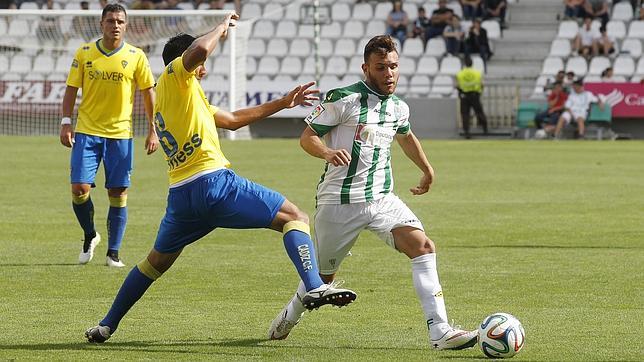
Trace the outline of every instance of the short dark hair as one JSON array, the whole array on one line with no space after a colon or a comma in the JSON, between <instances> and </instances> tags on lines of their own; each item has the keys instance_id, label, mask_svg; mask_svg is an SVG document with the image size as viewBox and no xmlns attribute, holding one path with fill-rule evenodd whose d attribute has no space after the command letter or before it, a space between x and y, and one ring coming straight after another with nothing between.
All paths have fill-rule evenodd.
<instances>
[{"instance_id":1,"label":"short dark hair","mask_svg":"<svg viewBox=\"0 0 644 362\"><path fill-rule=\"evenodd\" d=\"M471 67L473 64L472 58L469 56L465 56L464 61L465 66L467 67Z\"/></svg>"},{"instance_id":2,"label":"short dark hair","mask_svg":"<svg viewBox=\"0 0 644 362\"><path fill-rule=\"evenodd\" d=\"M162 54L163 61L166 66L174 60L182 55L194 41L196 38L191 35L183 33L181 33L169 39L165 45Z\"/></svg>"},{"instance_id":3,"label":"short dark hair","mask_svg":"<svg viewBox=\"0 0 644 362\"><path fill-rule=\"evenodd\" d=\"M578 78L574 80L572 84L575 85L583 85L583 80L582 78Z\"/></svg>"},{"instance_id":4,"label":"short dark hair","mask_svg":"<svg viewBox=\"0 0 644 362\"><path fill-rule=\"evenodd\" d=\"M561 81L557 81L553 83L553 87L559 86L563 86L563 82Z\"/></svg>"},{"instance_id":5,"label":"short dark hair","mask_svg":"<svg viewBox=\"0 0 644 362\"><path fill-rule=\"evenodd\" d=\"M394 52L398 53L398 50L396 49L396 45L391 36L387 35L379 35L371 38L365 47L364 52L364 62L367 63L369 58L371 54L377 54L386 55L387 53Z\"/></svg>"},{"instance_id":6,"label":"short dark hair","mask_svg":"<svg viewBox=\"0 0 644 362\"><path fill-rule=\"evenodd\" d=\"M102 11L101 20L104 19L107 13L116 12L123 12L126 16L127 19L127 13L125 9L122 5L114 3L113 4L109 4L105 6Z\"/></svg>"}]
</instances>

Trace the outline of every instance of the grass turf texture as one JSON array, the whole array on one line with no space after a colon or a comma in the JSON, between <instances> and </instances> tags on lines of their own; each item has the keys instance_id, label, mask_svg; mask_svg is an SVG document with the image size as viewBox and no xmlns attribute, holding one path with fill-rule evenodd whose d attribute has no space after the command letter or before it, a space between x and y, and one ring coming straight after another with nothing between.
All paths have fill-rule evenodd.
<instances>
[{"instance_id":1,"label":"grass turf texture","mask_svg":"<svg viewBox=\"0 0 644 362\"><path fill-rule=\"evenodd\" d=\"M269 323L294 291L298 278L283 249L280 234L264 230L240 231L219 229L186 249L173 268L154 284L123 321L116 335L105 345L86 344L81 333L104 316L129 268L146 255L154 240L165 205L167 182L162 155L144 156L142 139L136 139L135 167L128 202L130 217L121 254L128 267L117 271L103 266L106 240L99 245L95 259L87 266L76 265L82 233L73 215L68 180L68 150L59 145L56 137L2 137L0 242L0 359L76 360L80 359L291 360L469 360L483 357L478 349L440 353L429 348L422 312L411 283L409 262L365 231L338 275L360 295L354 304L344 309L323 308L307 315L286 341L265 341ZM487 315L499 311L512 313L522 321L527 335L526 346L516 360L642 360L644 233L644 142L578 142L444 141L423 143L438 176L430 194L413 198L406 189L415 185L421 175L394 145L395 190L422 219L439 252L439 270L449 315L464 327L473 328ZM295 140L259 140L222 143L237 173L278 190L312 215L315 190L323 163L304 154ZM97 229L106 237L105 220L108 205L101 170L93 194Z\"/></svg>"}]
</instances>

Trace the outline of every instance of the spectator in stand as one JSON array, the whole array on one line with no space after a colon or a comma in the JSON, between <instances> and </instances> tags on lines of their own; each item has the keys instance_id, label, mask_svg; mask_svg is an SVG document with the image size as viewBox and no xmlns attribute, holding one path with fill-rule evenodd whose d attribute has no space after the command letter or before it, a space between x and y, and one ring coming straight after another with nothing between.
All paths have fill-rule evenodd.
<instances>
[{"instance_id":1,"label":"spectator in stand","mask_svg":"<svg viewBox=\"0 0 644 362\"><path fill-rule=\"evenodd\" d=\"M505 19L507 3L506 0L483 0L482 8L483 16L485 20L493 18L498 18L500 22L501 27L505 29Z\"/></svg>"},{"instance_id":2,"label":"spectator in stand","mask_svg":"<svg viewBox=\"0 0 644 362\"><path fill-rule=\"evenodd\" d=\"M224 9L225 3L230 2L234 2L235 6L235 10L237 14L241 14L241 0L210 0L209 2L210 8L208 9L215 10L219 10ZM196 5L195 3L195 8L198 8L199 4L203 1L197 1Z\"/></svg>"},{"instance_id":3,"label":"spectator in stand","mask_svg":"<svg viewBox=\"0 0 644 362\"><path fill-rule=\"evenodd\" d=\"M75 16L72 20L72 24L73 34L76 35L80 34L83 38L86 43L94 39L98 38L101 33L100 25L97 23L95 18L90 16ZM89 1L81 1L80 6L81 10L89 10Z\"/></svg>"},{"instance_id":4,"label":"spectator in stand","mask_svg":"<svg viewBox=\"0 0 644 362\"><path fill-rule=\"evenodd\" d=\"M16 10L17 8L17 6L15 0L0 0L0 9L9 9Z\"/></svg>"},{"instance_id":5,"label":"spectator in stand","mask_svg":"<svg viewBox=\"0 0 644 362\"><path fill-rule=\"evenodd\" d=\"M612 67L608 67L602 72L601 76L601 80L602 82L611 83L616 81L613 77L613 69Z\"/></svg>"},{"instance_id":6,"label":"spectator in stand","mask_svg":"<svg viewBox=\"0 0 644 362\"><path fill-rule=\"evenodd\" d=\"M445 27L451 23L451 19L454 14L452 9L447 8L447 0L439 0L439 8L433 11L430 20L430 25L427 30L426 41L434 37L442 35Z\"/></svg>"},{"instance_id":7,"label":"spectator in stand","mask_svg":"<svg viewBox=\"0 0 644 362\"><path fill-rule=\"evenodd\" d=\"M563 83L564 87L564 91L569 94L570 94L572 85L573 83L576 79L576 74L572 71L568 71L565 78L564 79Z\"/></svg>"},{"instance_id":8,"label":"spectator in stand","mask_svg":"<svg viewBox=\"0 0 644 362\"><path fill-rule=\"evenodd\" d=\"M55 43L59 42L62 38L62 33L58 17L52 16L42 16L39 22L36 31L36 35L38 39L41 43L47 42L51 42ZM45 10L52 10L54 4L53 0L47 0Z\"/></svg>"},{"instance_id":9,"label":"spectator in stand","mask_svg":"<svg viewBox=\"0 0 644 362\"><path fill-rule=\"evenodd\" d=\"M585 0L564 0L565 9L564 14L565 18L579 18L583 17L583 7Z\"/></svg>"},{"instance_id":10,"label":"spectator in stand","mask_svg":"<svg viewBox=\"0 0 644 362\"><path fill-rule=\"evenodd\" d=\"M553 85L552 90L548 97L548 109L540 113L535 116L536 129L544 129L548 133L552 133L555 129L558 120L565 107L565 103L568 97L567 93L563 90L563 83L560 81L556 81Z\"/></svg>"},{"instance_id":11,"label":"spectator in stand","mask_svg":"<svg viewBox=\"0 0 644 362\"><path fill-rule=\"evenodd\" d=\"M601 22L604 27L609 20L609 6L607 0L585 0L584 5L584 10L585 16L590 17L593 19L597 18L601 18Z\"/></svg>"},{"instance_id":12,"label":"spectator in stand","mask_svg":"<svg viewBox=\"0 0 644 362\"><path fill-rule=\"evenodd\" d=\"M585 122L589 108L591 103L599 103L600 109L603 109L604 105L602 101L596 97L593 93L584 90L582 79L578 79L573 82L573 92L570 93L565 103L565 109L558 121L555 130L555 137L560 138L562 128L573 121L577 123L577 131L576 136L583 138L585 133Z\"/></svg>"},{"instance_id":13,"label":"spectator in stand","mask_svg":"<svg viewBox=\"0 0 644 362\"><path fill-rule=\"evenodd\" d=\"M402 0L395 0L392 4L393 7L388 16L386 20L387 27L386 32L387 35L390 35L399 40L400 44L403 44L406 38L407 34L407 29L409 24L409 20L406 12L402 8Z\"/></svg>"},{"instance_id":14,"label":"spectator in stand","mask_svg":"<svg viewBox=\"0 0 644 362\"><path fill-rule=\"evenodd\" d=\"M473 53L479 53L484 62L487 62L492 55L489 44L486 29L482 28L480 19L475 19L472 24L469 31L467 39L465 45L465 52L467 56Z\"/></svg>"},{"instance_id":15,"label":"spectator in stand","mask_svg":"<svg viewBox=\"0 0 644 362\"><path fill-rule=\"evenodd\" d=\"M564 90L563 85L565 80L565 76L566 74L564 70L559 70L555 76L554 80L550 79L548 79L546 85L544 86L544 90L547 91L551 91L556 83L559 82L562 84L562 90Z\"/></svg>"},{"instance_id":16,"label":"spectator in stand","mask_svg":"<svg viewBox=\"0 0 644 362\"><path fill-rule=\"evenodd\" d=\"M461 0L460 2L462 7L464 19L468 20L472 20L478 17L482 16L481 7L481 0Z\"/></svg>"},{"instance_id":17,"label":"spectator in stand","mask_svg":"<svg viewBox=\"0 0 644 362\"><path fill-rule=\"evenodd\" d=\"M605 56L609 56L611 54L615 53L615 46L616 40L614 37L607 35L607 30L605 26L601 26L599 31L600 35L597 41L598 45L599 53Z\"/></svg>"},{"instance_id":18,"label":"spectator in stand","mask_svg":"<svg viewBox=\"0 0 644 362\"><path fill-rule=\"evenodd\" d=\"M423 43L426 43L426 39L425 39L427 32L428 27L429 29L430 23L430 19L426 15L426 11L424 7L418 7L418 18L414 21L412 26L411 37L415 38L416 37L420 37L423 41Z\"/></svg>"},{"instance_id":19,"label":"spectator in stand","mask_svg":"<svg viewBox=\"0 0 644 362\"><path fill-rule=\"evenodd\" d=\"M464 35L465 35L458 16L454 15L452 18L451 24L445 27L443 34L445 40L447 52L452 55L457 56L463 49Z\"/></svg>"},{"instance_id":20,"label":"spectator in stand","mask_svg":"<svg viewBox=\"0 0 644 362\"><path fill-rule=\"evenodd\" d=\"M577 35L574 41L573 49L579 54L587 58L587 59L598 54L598 41L601 35L597 30L592 28L592 18L588 16L584 18L584 22Z\"/></svg>"}]
</instances>

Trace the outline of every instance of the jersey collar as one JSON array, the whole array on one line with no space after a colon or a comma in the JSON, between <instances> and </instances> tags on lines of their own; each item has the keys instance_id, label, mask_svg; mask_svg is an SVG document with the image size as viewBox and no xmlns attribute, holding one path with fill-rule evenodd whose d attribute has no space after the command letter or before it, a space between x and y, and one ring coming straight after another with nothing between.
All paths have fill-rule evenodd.
<instances>
[{"instance_id":1,"label":"jersey collar","mask_svg":"<svg viewBox=\"0 0 644 362\"><path fill-rule=\"evenodd\" d=\"M364 80L361 80L362 85L366 88L369 93L371 93L379 98L379 99L384 100L389 98L393 95L384 95L377 92L369 87Z\"/></svg>"},{"instance_id":2,"label":"jersey collar","mask_svg":"<svg viewBox=\"0 0 644 362\"><path fill-rule=\"evenodd\" d=\"M102 38L99 38L95 43L98 50L103 54L108 57L115 54L120 50L122 49L125 44L125 41L122 41L120 46L115 49L111 51L109 51L105 49L102 48L101 44Z\"/></svg>"}]
</instances>

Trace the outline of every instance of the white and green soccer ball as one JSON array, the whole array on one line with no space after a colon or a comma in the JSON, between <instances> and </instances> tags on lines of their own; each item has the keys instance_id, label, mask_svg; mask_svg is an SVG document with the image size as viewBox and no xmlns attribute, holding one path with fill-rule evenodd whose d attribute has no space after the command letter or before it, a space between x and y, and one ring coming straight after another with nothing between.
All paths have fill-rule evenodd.
<instances>
[{"instance_id":1,"label":"white and green soccer ball","mask_svg":"<svg viewBox=\"0 0 644 362\"><path fill-rule=\"evenodd\" d=\"M487 357L494 358L510 358L519 353L524 346L525 338L525 331L520 321L512 315L505 313L494 313L483 320L479 327L479 338L478 343L480 348Z\"/></svg>"}]
</instances>

